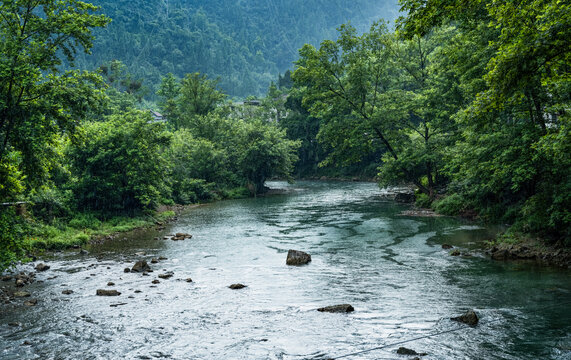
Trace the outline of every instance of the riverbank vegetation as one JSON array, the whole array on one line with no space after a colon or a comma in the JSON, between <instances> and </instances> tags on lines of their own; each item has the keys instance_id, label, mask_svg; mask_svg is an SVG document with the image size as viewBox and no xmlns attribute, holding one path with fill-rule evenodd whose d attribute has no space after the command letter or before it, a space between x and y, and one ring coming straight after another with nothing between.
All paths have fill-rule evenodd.
<instances>
[{"instance_id":1,"label":"riverbank vegetation","mask_svg":"<svg viewBox=\"0 0 571 360\"><path fill-rule=\"evenodd\" d=\"M349 25L340 26L337 41L323 41L318 49L308 44L302 48L293 78L308 116L318 119L317 138L331 149L322 159L322 163L359 162L364 156L380 152L379 173L380 184L413 183L418 190L417 203L448 215L469 214L486 221L512 225L510 239L520 233L569 247L571 236L571 155L570 126L571 90L571 6L560 1L525 1L516 3L492 1L459 2L400 0L402 10L407 13L397 21L397 30L392 32L384 22L375 23L367 33L360 35Z\"/></svg>"},{"instance_id":2,"label":"riverbank vegetation","mask_svg":"<svg viewBox=\"0 0 571 360\"><path fill-rule=\"evenodd\" d=\"M340 26L335 40L324 40L319 47L304 45L293 68L270 83L265 98L258 98L259 90L239 103L230 101L220 85L242 94L244 89L259 89L255 83L269 74L250 74L258 80L218 79L198 71L201 67L158 74L156 69L173 68L182 50L168 50L178 57L153 68L150 80L130 71L140 67L140 60L126 56L121 60L104 60L95 71L75 70L74 63L86 64L102 57L88 55L94 44L109 44L107 50L121 58L115 41L102 31L110 21L96 6L74 0L64 2L19 0L0 3L0 197L0 268L7 266L33 246L55 248L84 244L91 237L156 221L154 210L161 204L185 204L262 194L266 178L349 177L378 178L380 185L415 184L417 204L451 215L462 214L511 225L510 239L518 233L541 238L552 244L569 246L571 214L571 143L569 134L571 99L571 5L555 0L513 3L490 0L467 2L399 0L404 16L397 21L395 31L385 21L377 21L362 35L350 24ZM190 22L199 24L190 35L218 33L199 10ZM166 21L185 10L175 3L159 16ZM250 59L256 46L274 50L277 46L255 41L244 59ZM233 63L224 70L231 71L243 61L223 56Z\"/></svg>"}]
</instances>

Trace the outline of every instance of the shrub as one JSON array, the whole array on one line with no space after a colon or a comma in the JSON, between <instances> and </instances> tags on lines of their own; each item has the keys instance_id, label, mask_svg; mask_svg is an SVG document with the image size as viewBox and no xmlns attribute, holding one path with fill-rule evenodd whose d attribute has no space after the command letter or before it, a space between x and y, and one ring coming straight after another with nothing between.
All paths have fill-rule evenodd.
<instances>
[{"instance_id":1,"label":"shrub","mask_svg":"<svg viewBox=\"0 0 571 360\"><path fill-rule=\"evenodd\" d=\"M446 215L459 215L468 208L466 200L458 193L454 193L434 202L434 208L438 213Z\"/></svg>"}]
</instances>

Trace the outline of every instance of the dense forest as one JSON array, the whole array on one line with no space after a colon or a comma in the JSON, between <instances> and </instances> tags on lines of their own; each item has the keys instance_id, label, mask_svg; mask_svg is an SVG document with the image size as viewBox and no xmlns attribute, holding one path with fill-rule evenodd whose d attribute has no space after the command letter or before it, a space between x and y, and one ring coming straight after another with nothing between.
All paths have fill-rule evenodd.
<instances>
[{"instance_id":1,"label":"dense forest","mask_svg":"<svg viewBox=\"0 0 571 360\"><path fill-rule=\"evenodd\" d=\"M324 11L321 2L273 1L265 3L208 1L192 6L180 0L151 3L97 2L102 8L75 0L65 2L19 0L0 3L0 210L0 269L8 266L34 248L58 248L84 244L106 224L120 225L127 219L152 215L159 205L183 204L264 194L266 179L336 175L377 177L380 185L411 184L416 188L416 204L449 215L469 215L486 221L512 225L507 237L539 237L548 243L569 246L571 191L571 146L569 128L571 101L571 5L556 0L509 2L492 1L400 0L402 15L395 24L369 17L385 8L379 4L331 2ZM242 102L231 102L231 96L253 94ZM360 22L340 24L356 14ZM338 31L328 30L337 21Z\"/></svg>"},{"instance_id":2,"label":"dense forest","mask_svg":"<svg viewBox=\"0 0 571 360\"><path fill-rule=\"evenodd\" d=\"M279 0L257 1L200 0L127 1L95 0L93 4L101 7L103 13L113 20L105 29L94 29L95 38L91 56L78 56L76 63L82 68L93 70L105 63L115 60L123 62L134 76L143 79L150 90L147 95L152 97L162 76L170 72L181 78L187 73L201 72L212 78L220 78L219 87L232 97L259 96L265 94L269 83L280 73L292 68L299 48L306 43L318 44L321 40L335 36L335 29L339 24L350 21L361 30L365 30L372 21L382 16L391 19L396 18L398 10L395 0L369 0L343 1L297 0L285 1Z\"/></svg>"}]
</instances>

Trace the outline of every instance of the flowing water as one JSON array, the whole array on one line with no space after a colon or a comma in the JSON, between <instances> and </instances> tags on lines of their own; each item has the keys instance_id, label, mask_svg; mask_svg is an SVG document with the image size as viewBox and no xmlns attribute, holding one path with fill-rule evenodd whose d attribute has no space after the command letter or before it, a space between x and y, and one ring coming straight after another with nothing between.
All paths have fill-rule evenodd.
<instances>
[{"instance_id":1,"label":"flowing water","mask_svg":"<svg viewBox=\"0 0 571 360\"><path fill-rule=\"evenodd\" d=\"M39 300L35 307L22 306L23 300L0 307L0 359L296 359L410 359L414 357L395 354L400 345L427 354L421 359L571 359L571 272L528 264L494 262L479 254L482 241L493 236L493 230L451 218L427 218L400 216L407 206L384 199L374 183L302 182L290 185L276 181L269 186L286 189L285 193L263 198L219 202L192 209L164 231L138 232L127 238L90 248L90 254L63 253L48 262L52 269L38 274L36 282L24 288ZM168 258L152 265L154 271L148 275L122 272L140 258L148 259L161 256ZM285 264L288 248L310 252L312 263L294 268ZM463 326L449 319L473 308L481 319L476 327ZM351 303L356 311L346 314L317 313L318 306ZM157 236L176 232L193 233L193 239L183 241L155 240ZM474 255L453 257L440 246L445 242ZM95 296L96 289L116 289L122 293L116 297ZM152 284L159 274L174 271L174 277ZM231 291L229 284L244 283L245 289ZM66 288L74 291L69 295L61 294Z\"/></svg>"}]
</instances>

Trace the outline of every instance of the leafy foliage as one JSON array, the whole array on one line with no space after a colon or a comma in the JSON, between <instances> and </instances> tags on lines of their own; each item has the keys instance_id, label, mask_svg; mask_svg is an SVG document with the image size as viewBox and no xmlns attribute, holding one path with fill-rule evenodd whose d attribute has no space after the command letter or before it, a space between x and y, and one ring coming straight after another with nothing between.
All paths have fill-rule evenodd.
<instances>
[{"instance_id":1,"label":"leafy foliage","mask_svg":"<svg viewBox=\"0 0 571 360\"><path fill-rule=\"evenodd\" d=\"M199 72L213 78L220 78L220 88L232 97L244 98L250 95L261 96L265 94L268 85L278 74L290 69L297 55L297 49L307 42L316 44L323 39L333 37L338 25L349 20L360 29L368 27L371 21L381 16L394 19L397 9L394 1L355 0L349 3L343 0L329 0L325 6L323 2L314 0L281 0L259 1L201 0L133 1L94 0L113 21L105 31L98 32L94 47L94 56L83 56L77 62L86 68L93 69L114 59L120 60L139 78L143 78L152 86L157 86L163 74L172 73L180 79L188 73Z\"/></svg>"},{"instance_id":2,"label":"leafy foliage","mask_svg":"<svg viewBox=\"0 0 571 360\"><path fill-rule=\"evenodd\" d=\"M101 210L112 212L153 208L159 203L163 189L166 164L160 154L162 148L168 146L171 136L164 131L164 125L159 123L149 123L149 118L140 112L134 110L128 113L112 115L106 122L94 122L84 126L84 142L79 145L71 145L68 156L71 162L71 169L76 178L73 189L78 208L84 210Z\"/></svg>"}]
</instances>

